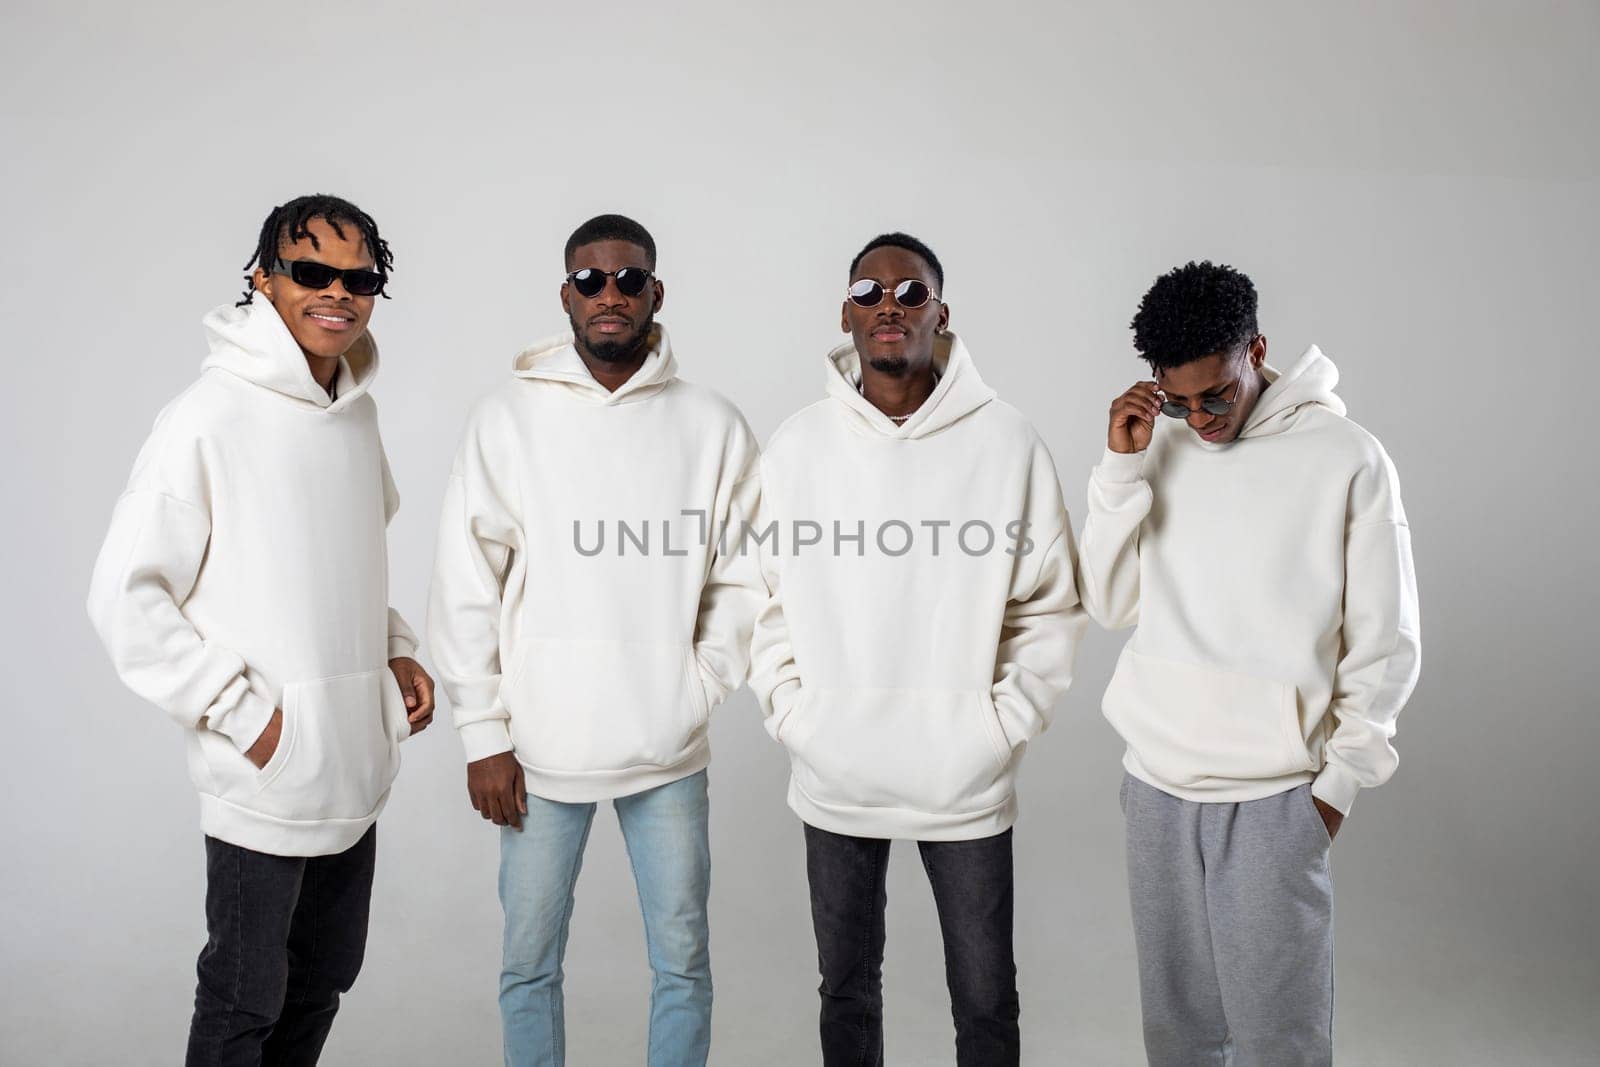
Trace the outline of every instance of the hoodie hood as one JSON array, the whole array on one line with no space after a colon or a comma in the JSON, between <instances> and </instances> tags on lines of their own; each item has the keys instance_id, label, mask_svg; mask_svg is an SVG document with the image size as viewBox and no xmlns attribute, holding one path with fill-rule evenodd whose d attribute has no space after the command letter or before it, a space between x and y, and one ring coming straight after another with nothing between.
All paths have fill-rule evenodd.
<instances>
[{"instance_id":1,"label":"hoodie hood","mask_svg":"<svg viewBox=\"0 0 1600 1067\"><path fill-rule=\"evenodd\" d=\"M514 357L513 372L519 378L555 383L570 390L574 397L598 404L619 404L644 399L669 384L677 375L677 365L664 324L655 322L646 341L650 352L634 375L614 392L610 392L593 377L574 345L574 336L570 331L529 347Z\"/></svg>"},{"instance_id":2,"label":"hoodie hood","mask_svg":"<svg viewBox=\"0 0 1600 1067\"><path fill-rule=\"evenodd\" d=\"M902 439L914 439L930 435L944 429L977 410L996 396L996 392L982 381L966 348L957 335L948 331L936 338L932 360L939 378L932 395L902 424L897 424L867 400L860 390L862 378L860 357L851 341L832 350L826 358L826 393L841 405L852 428L865 435Z\"/></svg>"},{"instance_id":3,"label":"hoodie hood","mask_svg":"<svg viewBox=\"0 0 1600 1067\"><path fill-rule=\"evenodd\" d=\"M378 351L370 331L364 332L340 359L335 397L332 401L313 376L305 355L270 301L263 298L241 307L220 305L202 319L211 350L201 370L220 369L250 383L290 399L332 412L344 409L367 392L378 370Z\"/></svg>"},{"instance_id":4,"label":"hoodie hood","mask_svg":"<svg viewBox=\"0 0 1600 1067\"><path fill-rule=\"evenodd\" d=\"M1314 406L1325 408L1340 416L1346 415L1346 405L1333 391L1339 380L1338 368L1313 344L1286 371L1280 372L1268 365L1262 370L1270 385L1261 395L1239 435L1239 439L1270 436L1285 432L1293 427L1305 407Z\"/></svg>"}]
</instances>

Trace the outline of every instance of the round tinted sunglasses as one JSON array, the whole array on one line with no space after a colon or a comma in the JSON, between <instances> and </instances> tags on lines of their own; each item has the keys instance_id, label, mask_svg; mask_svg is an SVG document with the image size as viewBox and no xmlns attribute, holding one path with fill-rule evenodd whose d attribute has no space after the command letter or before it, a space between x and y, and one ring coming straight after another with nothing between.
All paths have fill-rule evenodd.
<instances>
[{"instance_id":1,"label":"round tinted sunglasses","mask_svg":"<svg viewBox=\"0 0 1600 1067\"><path fill-rule=\"evenodd\" d=\"M1204 397L1200 405L1201 410L1213 415L1223 415L1228 413L1234 404L1234 400L1224 399L1219 395ZM1163 414L1176 419L1187 419L1193 411L1190 407L1178 402L1169 400L1162 403L1161 410ZM1236 381L1232 387L1236 395L1240 383Z\"/></svg>"},{"instance_id":2,"label":"round tinted sunglasses","mask_svg":"<svg viewBox=\"0 0 1600 1067\"><path fill-rule=\"evenodd\" d=\"M909 310L922 307L931 300L938 301L939 297L923 282L913 279L900 281L892 290L893 298L901 307ZM857 305L864 308L875 307L881 303L887 290L885 284L873 279L862 279L852 283L847 292L848 298Z\"/></svg>"},{"instance_id":3,"label":"round tinted sunglasses","mask_svg":"<svg viewBox=\"0 0 1600 1067\"><path fill-rule=\"evenodd\" d=\"M619 292L626 297L635 297L641 294L653 275L652 271L636 267L626 267L614 272L603 271L596 268L583 268L567 274L567 280L580 295L586 298L592 298L599 295L605 287L607 277L614 278Z\"/></svg>"},{"instance_id":4,"label":"round tinted sunglasses","mask_svg":"<svg viewBox=\"0 0 1600 1067\"><path fill-rule=\"evenodd\" d=\"M273 266L272 273L289 276L294 283L307 289L322 290L329 288L336 279L341 280L346 290L353 296L373 296L381 293L384 283L384 276L372 270L358 269L341 269L309 260L284 261L280 259Z\"/></svg>"}]
</instances>

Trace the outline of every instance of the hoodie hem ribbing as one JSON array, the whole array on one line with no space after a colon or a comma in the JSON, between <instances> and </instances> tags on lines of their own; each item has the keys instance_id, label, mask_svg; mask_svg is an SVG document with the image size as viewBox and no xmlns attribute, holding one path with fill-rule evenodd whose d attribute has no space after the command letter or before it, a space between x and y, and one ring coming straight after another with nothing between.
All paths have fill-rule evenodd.
<instances>
[{"instance_id":1,"label":"hoodie hem ribbing","mask_svg":"<svg viewBox=\"0 0 1600 1067\"><path fill-rule=\"evenodd\" d=\"M1274 778L1249 780L1209 779L1210 784L1203 788L1177 786L1163 781L1144 768L1132 750L1127 749L1123 761L1124 768L1129 774L1155 789L1182 800L1200 803L1240 803L1262 799L1282 793L1312 781L1316 775L1313 771L1298 772Z\"/></svg>"},{"instance_id":2,"label":"hoodie hem ribbing","mask_svg":"<svg viewBox=\"0 0 1600 1067\"><path fill-rule=\"evenodd\" d=\"M366 815L354 819L286 820L250 810L228 802L212 794L200 793L202 831L207 835L250 850L279 856L310 857L337 854L354 845L377 819L387 802L389 791L385 790L372 811Z\"/></svg>"},{"instance_id":3,"label":"hoodie hem ribbing","mask_svg":"<svg viewBox=\"0 0 1600 1067\"><path fill-rule=\"evenodd\" d=\"M660 766L639 766L618 770L563 772L533 767L518 753L518 760L525 773L526 791L543 799L563 803L588 803L615 799L673 783L705 769L710 763L710 746L703 740L675 764Z\"/></svg>"},{"instance_id":4,"label":"hoodie hem ribbing","mask_svg":"<svg viewBox=\"0 0 1600 1067\"><path fill-rule=\"evenodd\" d=\"M805 823L830 832L855 837L928 841L976 840L1001 834L1015 824L1018 808L1014 790L999 804L978 811L953 813L886 807L843 806L822 803L808 795L791 776L788 800L791 810Z\"/></svg>"}]
</instances>

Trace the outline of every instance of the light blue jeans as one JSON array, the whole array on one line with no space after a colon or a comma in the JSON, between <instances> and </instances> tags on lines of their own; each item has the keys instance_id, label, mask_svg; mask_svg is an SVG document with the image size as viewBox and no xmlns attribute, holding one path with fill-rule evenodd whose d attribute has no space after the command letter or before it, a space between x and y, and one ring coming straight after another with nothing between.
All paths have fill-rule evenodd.
<instances>
[{"instance_id":1,"label":"light blue jeans","mask_svg":"<svg viewBox=\"0 0 1600 1067\"><path fill-rule=\"evenodd\" d=\"M644 923L648 961L653 973L647 1063L653 1067L705 1065L709 1049L712 1000L707 913L710 874L707 775L702 771L678 781L613 801L633 870ZM530 794L522 831L502 827L499 890L505 918L500 1003L506 1067L561 1067L565 1062L563 965L577 878L597 805L553 802Z\"/></svg>"}]
</instances>

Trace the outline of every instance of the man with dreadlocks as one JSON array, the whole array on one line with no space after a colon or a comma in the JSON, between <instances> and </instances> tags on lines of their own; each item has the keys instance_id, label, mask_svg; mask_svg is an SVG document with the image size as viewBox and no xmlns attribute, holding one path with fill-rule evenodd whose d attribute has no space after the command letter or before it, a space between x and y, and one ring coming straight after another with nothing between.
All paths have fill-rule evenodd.
<instances>
[{"instance_id":1,"label":"man with dreadlocks","mask_svg":"<svg viewBox=\"0 0 1600 1067\"><path fill-rule=\"evenodd\" d=\"M1269 365L1251 279L1230 267L1192 262L1157 279L1133 319L1134 345L1153 372L1111 405L1107 451L1092 476L1080 563L1080 590L1091 617L1108 628L1136 625L1103 700L1104 713L1126 742L1122 802L1147 1056L1151 1064L1301 1065L1330 1063L1333 1002L1331 844L1361 788L1383 784L1397 767L1391 737L1419 670L1418 606L1409 535L1394 468L1377 439L1346 417L1334 364L1313 345L1280 372Z\"/></svg>"},{"instance_id":2,"label":"man with dreadlocks","mask_svg":"<svg viewBox=\"0 0 1600 1067\"><path fill-rule=\"evenodd\" d=\"M369 215L338 197L311 195L273 209L262 227L242 300L205 316L211 349L199 379L161 412L118 502L90 584L89 613L123 681L182 725L205 832L208 941L200 956L187 1064L315 1062L364 955L375 854L375 825L399 766L398 741L427 727L433 712L433 683L414 658L417 639L388 603L385 528L398 506L370 394L378 353L366 326L393 264L389 249Z\"/></svg>"}]
</instances>

